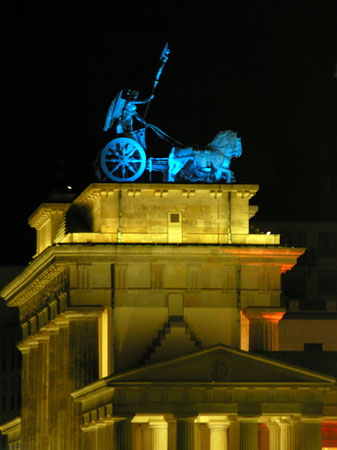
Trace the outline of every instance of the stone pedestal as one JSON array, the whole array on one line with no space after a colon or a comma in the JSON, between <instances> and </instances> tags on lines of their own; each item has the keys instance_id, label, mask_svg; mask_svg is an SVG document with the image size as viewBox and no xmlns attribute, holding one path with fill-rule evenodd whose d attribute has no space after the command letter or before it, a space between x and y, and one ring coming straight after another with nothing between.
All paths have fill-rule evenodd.
<instances>
[{"instance_id":1,"label":"stone pedestal","mask_svg":"<svg viewBox=\"0 0 337 450\"><path fill-rule=\"evenodd\" d=\"M239 418L240 428L240 450L258 450L258 418Z\"/></svg>"},{"instance_id":2,"label":"stone pedestal","mask_svg":"<svg viewBox=\"0 0 337 450\"><path fill-rule=\"evenodd\" d=\"M195 450L195 417L182 418L178 417L177 420L177 450Z\"/></svg>"},{"instance_id":3,"label":"stone pedestal","mask_svg":"<svg viewBox=\"0 0 337 450\"><path fill-rule=\"evenodd\" d=\"M249 350L257 352L274 351L279 351L279 333L278 324L285 313L285 309L280 308L264 307L259 308L257 307L248 307L245 312L245 316L249 319Z\"/></svg>"},{"instance_id":4,"label":"stone pedestal","mask_svg":"<svg viewBox=\"0 0 337 450\"><path fill-rule=\"evenodd\" d=\"M207 423L210 430L210 450L228 450L228 432L229 422L214 421Z\"/></svg>"}]
</instances>

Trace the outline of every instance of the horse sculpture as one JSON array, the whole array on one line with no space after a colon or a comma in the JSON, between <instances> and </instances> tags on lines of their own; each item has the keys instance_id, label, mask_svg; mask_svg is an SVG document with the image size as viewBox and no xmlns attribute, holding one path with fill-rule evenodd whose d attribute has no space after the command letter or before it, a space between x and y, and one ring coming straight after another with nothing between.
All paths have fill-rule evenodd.
<instances>
[{"instance_id":1,"label":"horse sculpture","mask_svg":"<svg viewBox=\"0 0 337 450\"><path fill-rule=\"evenodd\" d=\"M174 182L177 178L181 181L203 181L210 182L225 179L227 183L235 182L234 173L229 169L232 157L241 157L242 151L241 138L237 138L237 133L230 130L218 132L213 140L202 149L197 149L192 147L180 148L173 147L168 158L168 182Z\"/></svg>"}]
</instances>

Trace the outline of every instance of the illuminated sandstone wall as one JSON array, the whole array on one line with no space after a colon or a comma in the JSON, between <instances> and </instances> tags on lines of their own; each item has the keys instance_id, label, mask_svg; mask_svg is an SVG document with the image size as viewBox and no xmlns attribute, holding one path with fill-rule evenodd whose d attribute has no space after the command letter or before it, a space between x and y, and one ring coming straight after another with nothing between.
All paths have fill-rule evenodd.
<instances>
[{"instance_id":1,"label":"illuminated sandstone wall","mask_svg":"<svg viewBox=\"0 0 337 450\"><path fill-rule=\"evenodd\" d=\"M162 356L169 357L176 351L204 347L219 343L240 348L241 314L249 318L249 348L260 351L278 349L278 321L282 315L280 311L280 275L294 265L302 250L279 247L279 235L249 234L249 219L256 210L250 207L249 200L257 190L256 186L154 185L102 185L91 186L72 203L43 205L30 217L30 223L37 231L37 253L30 266L2 291L2 295L9 306L19 307L23 340L20 346L23 358L22 411L22 441L25 449L42 449L49 438L51 448L62 448L62 442L71 442L76 423L69 396L71 392L113 372L135 367L147 357L149 362ZM248 340L246 335L243 348L247 349Z\"/></svg>"},{"instance_id":2,"label":"illuminated sandstone wall","mask_svg":"<svg viewBox=\"0 0 337 450\"><path fill-rule=\"evenodd\" d=\"M257 211L256 207L249 205L249 201L255 194L258 188L253 185L194 185L193 187L182 185L95 184L88 187L72 204L43 204L30 218L28 223L37 230L37 255L54 243L167 243L200 244L231 244L272 245L279 244L279 235L249 234L249 220Z\"/></svg>"}]
</instances>

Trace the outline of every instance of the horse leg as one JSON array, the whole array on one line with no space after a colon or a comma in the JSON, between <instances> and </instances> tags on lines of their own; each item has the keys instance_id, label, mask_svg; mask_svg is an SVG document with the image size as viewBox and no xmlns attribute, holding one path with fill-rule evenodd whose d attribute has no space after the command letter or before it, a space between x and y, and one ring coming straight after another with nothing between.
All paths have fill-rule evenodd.
<instances>
[{"instance_id":1,"label":"horse leg","mask_svg":"<svg viewBox=\"0 0 337 450\"><path fill-rule=\"evenodd\" d=\"M218 168L219 169L216 169L214 174L215 178L216 181L220 181L220 180L222 176L222 170Z\"/></svg>"},{"instance_id":2,"label":"horse leg","mask_svg":"<svg viewBox=\"0 0 337 450\"><path fill-rule=\"evenodd\" d=\"M168 181L170 182L174 182L175 179L174 175L175 161L175 156L174 158L175 152L175 147L173 147L169 155L168 160Z\"/></svg>"}]
</instances>

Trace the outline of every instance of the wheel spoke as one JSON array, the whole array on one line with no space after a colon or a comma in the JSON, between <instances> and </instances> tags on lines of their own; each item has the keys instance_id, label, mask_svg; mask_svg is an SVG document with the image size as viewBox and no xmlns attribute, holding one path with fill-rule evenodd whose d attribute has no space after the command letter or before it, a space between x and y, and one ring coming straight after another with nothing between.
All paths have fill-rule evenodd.
<instances>
[{"instance_id":1,"label":"wheel spoke","mask_svg":"<svg viewBox=\"0 0 337 450\"><path fill-rule=\"evenodd\" d=\"M132 147L130 151L126 151L125 154L129 159L135 152L136 150L137 152L137 148L134 147L133 149Z\"/></svg>"},{"instance_id":2,"label":"wheel spoke","mask_svg":"<svg viewBox=\"0 0 337 450\"><path fill-rule=\"evenodd\" d=\"M120 163L116 165L110 172L111 174L115 172L115 171L119 169L122 164L122 162L118 162Z\"/></svg>"},{"instance_id":3,"label":"wheel spoke","mask_svg":"<svg viewBox=\"0 0 337 450\"><path fill-rule=\"evenodd\" d=\"M128 167L128 170L134 173L135 175L136 171L130 164Z\"/></svg>"},{"instance_id":4,"label":"wheel spoke","mask_svg":"<svg viewBox=\"0 0 337 450\"><path fill-rule=\"evenodd\" d=\"M120 159L108 159L106 156L105 161L111 163L115 163L120 161Z\"/></svg>"}]
</instances>

